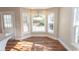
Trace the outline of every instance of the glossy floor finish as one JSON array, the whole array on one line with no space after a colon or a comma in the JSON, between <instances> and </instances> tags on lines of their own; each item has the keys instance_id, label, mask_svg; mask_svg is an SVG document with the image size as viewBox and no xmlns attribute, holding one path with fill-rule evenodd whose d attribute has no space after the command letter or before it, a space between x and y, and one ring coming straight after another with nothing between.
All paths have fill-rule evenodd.
<instances>
[{"instance_id":1,"label":"glossy floor finish","mask_svg":"<svg viewBox=\"0 0 79 59\"><path fill-rule=\"evenodd\" d=\"M67 51L60 43L58 40L51 39L47 37L30 37L32 38L25 39L21 41L17 40L9 40L7 44L5 49L7 50L5 51Z\"/></svg>"}]
</instances>

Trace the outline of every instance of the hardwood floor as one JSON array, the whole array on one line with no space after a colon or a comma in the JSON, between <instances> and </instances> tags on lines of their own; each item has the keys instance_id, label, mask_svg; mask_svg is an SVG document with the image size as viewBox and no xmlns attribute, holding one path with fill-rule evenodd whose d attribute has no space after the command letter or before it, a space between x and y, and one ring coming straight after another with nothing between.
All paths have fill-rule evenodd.
<instances>
[{"instance_id":1,"label":"hardwood floor","mask_svg":"<svg viewBox=\"0 0 79 59\"><path fill-rule=\"evenodd\" d=\"M58 40L51 39L46 37L30 37L32 38L25 39L21 41L17 40L9 40L7 43L7 45L5 49L7 50L5 51L67 51L60 43Z\"/></svg>"}]
</instances>

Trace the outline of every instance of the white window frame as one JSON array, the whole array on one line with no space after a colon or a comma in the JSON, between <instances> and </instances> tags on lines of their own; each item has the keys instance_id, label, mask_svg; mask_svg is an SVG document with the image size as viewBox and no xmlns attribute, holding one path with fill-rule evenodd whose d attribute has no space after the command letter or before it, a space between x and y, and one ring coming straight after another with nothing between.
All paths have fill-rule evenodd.
<instances>
[{"instance_id":1,"label":"white window frame","mask_svg":"<svg viewBox=\"0 0 79 59\"><path fill-rule=\"evenodd\" d=\"M75 34L76 30L76 27L79 26L78 22L75 21L78 19L79 19L78 16L79 11L78 10L79 8L74 8L74 15L73 28L73 36L72 34L73 38L72 37L73 41L72 39L72 45L77 48L78 48L79 51L79 44L78 40L76 36L76 32Z\"/></svg>"},{"instance_id":2,"label":"white window frame","mask_svg":"<svg viewBox=\"0 0 79 59\"><path fill-rule=\"evenodd\" d=\"M33 19L31 19L32 21L32 32L46 32L46 27L45 20L46 22L45 17L45 15L41 14L40 17L41 15L44 19L44 30L42 31L33 31ZM33 15L32 18L35 16L37 15Z\"/></svg>"},{"instance_id":3,"label":"white window frame","mask_svg":"<svg viewBox=\"0 0 79 59\"><path fill-rule=\"evenodd\" d=\"M12 21L11 19L12 25L12 32L10 33L15 33L15 29L14 26L15 28L14 22L15 16L14 18L14 13L12 12L7 12L9 11L5 12L0 12L2 24L2 32L5 34L9 34L5 32L4 26L3 15L6 14L12 15Z\"/></svg>"},{"instance_id":4,"label":"white window frame","mask_svg":"<svg viewBox=\"0 0 79 59\"><path fill-rule=\"evenodd\" d=\"M77 36L77 33L75 33L77 25L78 26L79 26L78 22L79 24L79 22L75 21L78 19L79 19L78 16L79 10L78 12L79 8L75 8L74 15L74 25L73 23L74 27L74 40L76 44L79 44ZM79 21L79 20L78 20L78 21Z\"/></svg>"},{"instance_id":5,"label":"white window frame","mask_svg":"<svg viewBox=\"0 0 79 59\"><path fill-rule=\"evenodd\" d=\"M22 14L23 20L22 19L23 24L22 29L23 27L23 32L24 34L29 33L29 21L28 17L26 13L24 13ZM28 23L27 28L27 32L24 28L24 24L25 22L23 21L27 21L26 24ZM25 17L26 19L27 20L24 19Z\"/></svg>"},{"instance_id":6,"label":"white window frame","mask_svg":"<svg viewBox=\"0 0 79 59\"><path fill-rule=\"evenodd\" d=\"M48 24L47 22L48 33L54 33L54 23L55 17L55 13L51 13L53 14L48 14ZM49 25L50 23L53 24L53 30L51 30L49 29ZM52 21L54 22L49 22L49 19L51 21L52 18L54 20Z\"/></svg>"}]
</instances>

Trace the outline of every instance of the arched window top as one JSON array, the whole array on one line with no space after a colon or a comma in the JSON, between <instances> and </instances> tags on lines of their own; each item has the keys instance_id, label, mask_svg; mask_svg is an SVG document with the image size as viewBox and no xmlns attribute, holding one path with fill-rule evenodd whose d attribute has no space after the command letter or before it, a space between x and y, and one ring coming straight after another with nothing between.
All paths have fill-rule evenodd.
<instances>
[{"instance_id":1,"label":"arched window top","mask_svg":"<svg viewBox=\"0 0 79 59\"><path fill-rule=\"evenodd\" d=\"M38 13L32 16L32 31L35 32L45 32L45 15Z\"/></svg>"},{"instance_id":2,"label":"arched window top","mask_svg":"<svg viewBox=\"0 0 79 59\"><path fill-rule=\"evenodd\" d=\"M31 18L34 20L44 20L45 16L40 14L41 15L35 15Z\"/></svg>"}]
</instances>

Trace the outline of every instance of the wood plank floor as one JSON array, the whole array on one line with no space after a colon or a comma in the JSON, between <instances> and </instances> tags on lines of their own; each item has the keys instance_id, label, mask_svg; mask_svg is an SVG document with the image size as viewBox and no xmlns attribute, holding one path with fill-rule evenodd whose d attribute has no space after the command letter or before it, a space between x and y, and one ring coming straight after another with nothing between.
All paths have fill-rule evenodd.
<instances>
[{"instance_id":1,"label":"wood plank floor","mask_svg":"<svg viewBox=\"0 0 79 59\"><path fill-rule=\"evenodd\" d=\"M8 41L5 49L7 50L5 51L67 51L60 43L58 40L51 39L46 37L30 37L32 38L25 39L21 41L17 40L10 40Z\"/></svg>"}]
</instances>

